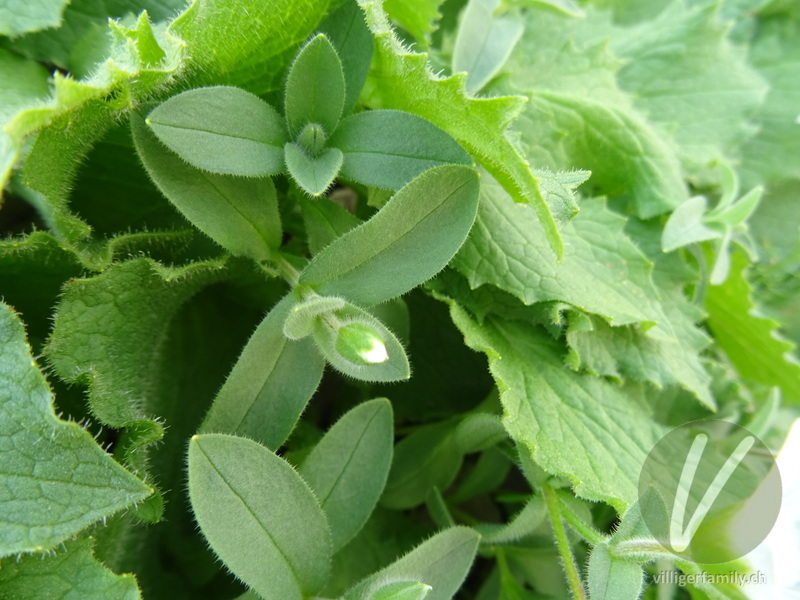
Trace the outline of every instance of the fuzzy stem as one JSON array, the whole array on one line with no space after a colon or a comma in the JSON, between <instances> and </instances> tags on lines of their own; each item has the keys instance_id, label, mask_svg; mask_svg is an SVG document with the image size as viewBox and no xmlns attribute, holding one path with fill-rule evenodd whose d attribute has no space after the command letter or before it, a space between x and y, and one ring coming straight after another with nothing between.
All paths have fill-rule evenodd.
<instances>
[{"instance_id":1,"label":"fuzzy stem","mask_svg":"<svg viewBox=\"0 0 800 600\"><path fill-rule=\"evenodd\" d=\"M561 500L559 502L561 513L563 518L571 528L588 542L592 546L607 542L608 538L589 524L585 523L569 506L565 501Z\"/></svg>"},{"instance_id":2,"label":"fuzzy stem","mask_svg":"<svg viewBox=\"0 0 800 600\"><path fill-rule=\"evenodd\" d=\"M573 600L587 600L586 592L569 544L559 508L559 501L554 489L545 484L542 488L552 527L557 546Z\"/></svg>"},{"instance_id":3,"label":"fuzzy stem","mask_svg":"<svg viewBox=\"0 0 800 600\"><path fill-rule=\"evenodd\" d=\"M282 254L277 254L272 261L280 274L293 288L297 286L299 282L300 273Z\"/></svg>"}]
</instances>

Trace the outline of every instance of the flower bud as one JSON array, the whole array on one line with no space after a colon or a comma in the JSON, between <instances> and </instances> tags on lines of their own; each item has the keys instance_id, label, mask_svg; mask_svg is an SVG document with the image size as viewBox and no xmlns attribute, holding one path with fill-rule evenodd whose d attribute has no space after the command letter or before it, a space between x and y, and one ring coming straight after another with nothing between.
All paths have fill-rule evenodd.
<instances>
[{"instance_id":1,"label":"flower bud","mask_svg":"<svg viewBox=\"0 0 800 600\"><path fill-rule=\"evenodd\" d=\"M379 364L387 361L389 357L384 342L379 333L374 327L366 323L356 321L347 324L338 329L335 345L336 350L346 359L357 364Z\"/></svg>"}]
</instances>

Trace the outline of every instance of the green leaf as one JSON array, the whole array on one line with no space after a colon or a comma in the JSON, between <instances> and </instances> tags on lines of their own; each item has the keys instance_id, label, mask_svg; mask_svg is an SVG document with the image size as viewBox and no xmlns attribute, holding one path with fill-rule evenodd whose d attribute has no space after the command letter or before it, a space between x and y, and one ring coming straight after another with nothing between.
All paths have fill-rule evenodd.
<instances>
[{"instance_id":1,"label":"green leaf","mask_svg":"<svg viewBox=\"0 0 800 600\"><path fill-rule=\"evenodd\" d=\"M592 171L592 185L602 193L612 196L624 195L638 216L646 218L670 211L688 196L679 159L669 138L656 129L631 107L631 99L619 89L616 78L621 62L609 52L606 40L598 39L596 31L605 23L599 18L573 19L541 9L525 11L525 32L505 67L513 89L524 90L531 99L524 113L512 126L521 136L530 163L553 170L584 169Z\"/></svg>"},{"instance_id":2,"label":"green leaf","mask_svg":"<svg viewBox=\"0 0 800 600\"><path fill-rule=\"evenodd\" d=\"M288 138L282 118L271 106L256 96L239 88L226 86L192 89L172 97L151 111L145 121L159 139L182 158L195 167L216 173L255 177L276 175L284 170L283 147Z\"/></svg>"},{"instance_id":3,"label":"green leaf","mask_svg":"<svg viewBox=\"0 0 800 600\"><path fill-rule=\"evenodd\" d=\"M322 151L319 155L315 156L309 153L298 144L290 141L284 148L286 164L289 172L296 183L307 193L312 196L320 196L329 188L338 174L343 164L343 154L338 148L328 148Z\"/></svg>"},{"instance_id":4,"label":"green leaf","mask_svg":"<svg viewBox=\"0 0 800 600\"><path fill-rule=\"evenodd\" d=\"M377 399L364 403L349 411L332 427L315 447L299 469L300 474L318 498L330 526L332 544L334 552L341 548L363 527L376 505L385 485L392 459L393 443L393 429L391 403L384 399Z\"/></svg>"},{"instance_id":5,"label":"green leaf","mask_svg":"<svg viewBox=\"0 0 800 600\"><path fill-rule=\"evenodd\" d=\"M514 544L524 538L533 535L544 521L547 514L544 499L539 495L534 495L519 512L510 519L509 523L503 525L485 524L476 528L482 536L481 543L491 545Z\"/></svg>"},{"instance_id":6,"label":"green leaf","mask_svg":"<svg viewBox=\"0 0 800 600\"><path fill-rule=\"evenodd\" d=\"M464 8L456 38L452 61L454 72L466 72L466 91L470 94L474 94L483 88L500 70L524 31L524 25L517 19L510 17L494 17L501 0L470 0Z\"/></svg>"},{"instance_id":7,"label":"green leaf","mask_svg":"<svg viewBox=\"0 0 800 600\"><path fill-rule=\"evenodd\" d=\"M25 184L43 195L48 225L70 243L83 243L91 232L89 226L70 211L68 199L78 167L94 143L125 113L145 98L149 98L156 88L169 82L183 68L185 49L174 36L162 32L157 35L152 31L147 15L143 12L134 29L112 26L110 56L94 70L91 77L79 81L55 72L51 96L44 101L30 104L5 125L4 132L8 137L0 146L11 147L11 153L4 165L8 170L0 173L0 184L4 184L12 166L29 137L37 135L27 157L24 172ZM155 36L164 53L164 59L156 63L151 62L152 50L144 48L134 41L149 32Z\"/></svg>"},{"instance_id":8,"label":"green leaf","mask_svg":"<svg viewBox=\"0 0 800 600\"><path fill-rule=\"evenodd\" d=\"M593 549L589 558L588 573L588 586L591 600L639 600L644 584L644 573L641 566L632 560L612 556L606 544L598 544Z\"/></svg>"},{"instance_id":9,"label":"green leaf","mask_svg":"<svg viewBox=\"0 0 800 600\"><path fill-rule=\"evenodd\" d=\"M381 499L382 505L395 510L402 510L415 507L423 503L429 490L434 486L444 491L452 484L462 464L463 456L455 444L453 424L445 422L421 427L399 442L395 448L393 462L386 488Z\"/></svg>"},{"instance_id":10,"label":"green leaf","mask_svg":"<svg viewBox=\"0 0 800 600\"><path fill-rule=\"evenodd\" d=\"M754 115L760 127L758 134L747 142L743 149L742 169L747 176L746 185L764 182L777 182L784 179L800 179L800 141L797 135L797 96L800 90L800 21L796 15L791 19L777 14L769 18L760 18L751 50L751 60L761 76L768 80L769 90L765 102Z\"/></svg>"},{"instance_id":11,"label":"green leaf","mask_svg":"<svg viewBox=\"0 0 800 600\"><path fill-rule=\"evenodd\" d=\"M298 340L312 334L314 322L316 318L346 307L346 302L340 298L315 295L307 299L292 305L283 326L283 334L291 340Z\"/></svg>"},{"instance_id":12,"label":"green leaf","mask_svg":"<svg viewBox=\"0 0 800 600\"><path fill-rule=\"evenodd\" d=\"M420 47L427 47L430 34L436 30L441 16L439 8L445 0L386 0L383 4L384 9L390 18L413 36Z\"/></svg>"},{"instance_id":13,"label":"green leaf","mask_svg":"<svg viewBox=\"0 0 800 600\"><path fill-rule=\"evenodd\" d=\"M636 500L638 475L647 454L665 431L651 419L646 409L615 386L595 377L577 375L564 369L560 344L555 342L539 327L519 321L508 321L488 316L479 327L458 305L453 303L450 308L453 319L465 335L468 345L487 354L491 371L500 388L505 390L500 399L505 409L504 424L511 437L529 448L537 464L551 474L569 476L577 496L591 500L608 502L616 507L624 507Z\"/></svg>"},{"instance_id":14,"label":"green leaf","mask_svg":"<svg viewBox=\"0 0 800 600\"><path fill-rule=\"evenodd\" d=\"M769 386L780 386L784 401L794 404L800 403L800 365L791 354L795 349L795 345L781 338L776 330L779 325L776 321L761 315L751 299L751 287L745 274L749 262L741 252L733 252L730 276L722 285L710 286L706 291L704 306L708 313L708 323L717 343L734 365L743 379Z\"/></svg>"},{"instance_id":15,"label":"green leaf","mask_svg":"<svg viewBox=\"0 0 800 600\"><path fill-rule=\"evenodd\" d=\"M44 598L57 598L61 600L142 600L134 575L116 575L93 556L92 549L93 541L90 537L76 540L65 541L63 550L46 556L34 555L27 555L20 557L15 561L5 561L0 573L0 586L4 597L16 600L40 600Z\"/></svg>"},{"instance_id":16,"label":"green leaf","mask_svg":"<svg viewBox=\"0 0 800 600\"><path fill-rule=\"evenodd\" d=\"M450 600L459 589L471 566L478 546L479 535L474 531L465 527L454 527L438 533L395 562L358 583L344 595L344 600L360 600L370 598L375 591L386 585L386 581L416 581L427 584L432 588L425 600Z\"/></svg>"},{"instance_id":17,"label":"green leaf","mask_svg":"<svg viewBox=\"0 0 800 600\"><path fill-rule=\"evenodd\" d=\"M459 424L455 433L455 443L461 452L465 454L486 450L508 437L500 417L491 413L479 412L467 416Z\"/></svg>"},{"instance_id":18,"label":"green leaf","mask_svg":"<svg viewBox=\"0 0 800 600\"><path fill-rule=\"evenodd\" d=\"M0 556L51 549L91 524L120 510L140 502L153 493L153 489L124 469L100 448L89 433L77 423L61 421L55 416L52 394L46 380L35 363L25 337L23 324L6 304L0 302L0 341L3 351L0 367L0 441Z\"/></svg>"},{"instance_id":19,"label":"green leaf","mask_svg":"<svg viewBox=\"0 0 800 600\"><path fill-rule=\"evenodd\" d=\"M720 17L718 7L711 4L680 2L670 2L658 16L632 27L610 31L612 48L624 62L618 73L619 86L631 95L634 107L674 139L685 170L691 175L727 156L735 155L740 144L756 131L749 119L762 102L767 91L767 85L747 60L745 49L730 41L730 24ZM675 53L676 44L680 44L681 52Z\"/></svg>"},{"instance_id":20,"label":"green leaf","mask_svg":"<svg viewBox=\"0 0 800 600\"><path fill-rule=\"evenodd\" d=\"M371 314L353 305L349 304L332 315L336 320L335 325L322 317L316 319L313 331L313 338L320 352L333 367L346 375L362 381L375 382L387 382L407 380L410 376L410 368L405 351L396 336ZM365 348L341 348L347 341L341 337L341 332L352 326L366 327L370 334L372 342Z\"/></svg>"},{"instance_id":21,"label":"green leaf","mask_svg":"<svg viewBox=\"0 0 800 600\"><path fill-rule=\"evenodd\" d=\"M286 296L268 314L253 334L217 396L200 428L201 433L220 432L250 437L271 449L277 450L288 438L310 398L317 388L322 377L324 362L310 337L296 341L287 339L283 334L284 323L293 303L292 296Z\"/></svg>"},{"instance_id":22,"label":"green leaf","mask_svg":"<svg viewBox=\"0 0 800 600\"><path fill-rule=\"evenodd\" d=\"M318 34L301 49L289 71L286 84L285 107L286 120L290 135L295 138L308 123L320 124L329 138L335 130L343 111L345 100L345 81L342 64L332 44L324 34Z\"/></svg>"},{"instance_id":23,"label":"green leaf","mask_svg":"<svg viewBox=\"0 0 800 600\"><path fill-rule=\"evenodd\" d=\"M178 36L186 42L187 53L191 58L191 85L237 85L259 95L280 89L285 69L298 45L310 35L328 8L329 0L275 0L268 3L257 3L242 11L242 5L237 0L193 0L192 4L169 25L168 32Z\"/></svg>"},{"instance_id":24,"label":"green leaf","mask_svg":"<svg viewBox=\"0 0 800 600\"><path fill-rule=\"evenodd\" d=\"M344 155L342 175L365 185L386 189L397 190L428 169L445 164L458 164L472 166L472 159L451 137L429 122L412 114L394 110L374 110L355 114L343 121L330 141L331 145L341 150Z\"/></svg>"},{"instance_id":25,"label":"green leaf","mask_svg":"<svg viewBox=\"0 0 800 600\"><path fill-rule=\"evenodd\" d=\"M514 203L494 181L483 181L476 225L452 265L468 277L471 289L489 283L513 294L526 304L548 301L564 301L585 311L601 315L615 325L637 322L651 322L657 319L656 306L658 295L649 276L653 266L621 230L625 220L606 209L602 201L585 202L582 211L563 231L567 251L561 264L556 264L555 256L542 236L535 219L528 211Z\"/></svg>"},{"instance_id":26,"label":"green leaf","mask_svg":"<svg viewBox=\"0 0 800 600\"><path fill-rule=\"evenodd\" d=\"M370 220L339 238L317 254L301 275L300 282L313 287L321 294L342 296L355 303L368 306L399 296L433 276L447 264L463 242L472 225L477 206L478 178L474 170L461 166L441 166L425 172L404 187Z\"/></svg>"},{"instance_id":27,"label":"green leaf","mask_svg":"<svg viewBox=\"0 0 800 600\"><path fill-rule=\"evenodd\" d=\"M219 434L194 435L189 444L188 463L190 501L200 528L211 546L228 568L265 600L301 600L318 592L329 576L331 557L330 536L324 514L310 489L288 463L257 443L243 438Z\"/></svg>"},{"instance_id":28,"label":"green leaf","mask_svg":"<svg viewBox=\"0 0 800 600\"><path fill-rule=\"evenodd\" d=\"M368 600L424 600L428 595L432 588L426 584L418 582L395 582L389 583L378 589L371 595L369 596Z\"/></svg>"},{"instance_id":29,"label":"green leaf","mask_svg":"<svg viewBox=\"0 0 800 600\"><path fill-rule=\"evenodd\" d=\"M684 202L673 211L664 227L661 244L664 252L670 252L678 248L695 243L720 238L724 235L721 226L710 226L704 222L704 217L707 210L707 199L703 196L693 196Z\"/></svg>"},{"instance_id":30,"label":"green leaf","mask_svg":"<svg viewBox=\"0 0 800 600\"><path fill-rule=\"evenodd\" d=\"M231 276L224 260L194 263L183 267L164 267L152 260L140 258L114 265L102 274L89 278L72 280L66 285L54 319L53 329L46 351L49 362L56 374L69 383L89 383L88 402L92 412L102 423L117 427L146 418L150 409L157 400L147 365L154 365L165 353L167 327L170 320L187 300L206 286L225 280Z\"/></svg>"},{"instance_id":31,"label":"green leaf","mask_svg":"<svg viewBox=\"0 0 800 600\"><path fill-rule=\"evenodd\" d=\"M36 31L60 25L62 18L62 14L69 0L34 0L30 2L4 2L0 10L0 35L9 36L16 36L27 32Z\"/></svg>"},{"instance_id":32,"label":"green leaf","mask_svg":"<svg viewBox=\"0 0 800 600\"><path fill-rule=\"evenodd\" d=\"M363 97L365 103L372 108L391 108L406 111L424 118L451 135L491 173L513 197L516 202L530 203L540 222L546 237L558 258L563 254L564 249L558 230L563 223L556 222L543 196L537 179L532 173L528 164L505 134L509 124L520 113L524 102L520 97L510 96L487 99L468 99L463 86L465 75L459 74L446 78L435 77L429 68L427 54L407 51L395 35L380 4L369 0L357 0L367 16L367 23L376 39L372 78L368 80Z\"/></svg>"},{"instance_id":33,"label":"green leaf","mask_svg":"<svg viewBox=\"0 0 800 600\"><path fill-rule=\"evenodd\" d=\"M365 22L363 14L354 0L346 0L319 25L318 30L325 34L336 50L341 61L344 74L345 86L344 112L348 111L355 103L363 87L367 77L373 51L373 41L372 36Z\"/></svg>"},{"instance_id":34,"label":"green leaf","mask_svg":"<svg viewBox=\"0 0 800 600\"><path fill-rule=\"evenodd\" d=\"M299 202L302 209L304 223L308 240L309 249L312 255L318 254L323 248L342 235L362 222L359 218L327 198L321 198L311 199L301 195Z\"/></svg>"},{"instance_id":35,"label":"green leaf","mask_svg":"<svg viewBox=\"0 0 800 600\"><path fill-rule=\"evenodd\" d=\"M281 230L276 191L270 178L255 179L208 173L187 164L161 144L149 130L139 115L132 115L131 124L135 145L147 172L161 191L186 218L215 241L233 253L259 260L267 259L281 243Z\"/></svg>"}]
</instances>

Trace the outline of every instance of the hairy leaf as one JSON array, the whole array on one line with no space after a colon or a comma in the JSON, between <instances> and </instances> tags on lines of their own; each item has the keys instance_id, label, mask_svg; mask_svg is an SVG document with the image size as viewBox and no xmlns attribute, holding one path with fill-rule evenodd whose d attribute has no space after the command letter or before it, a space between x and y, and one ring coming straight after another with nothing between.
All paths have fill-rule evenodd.
<instances>
[{"instance_id":1,"label":"hairy leaf","mask_svg":"<svg viewBox=\"0 0 800 600\"><path fill-rule=\"evenodd\" d=\"M283 146L288 140L283 120L273 108L258 97L239 88L226 86L192 89L172 97L149 113L145 121L159 139L186 161L198 168L217 173L254 177L275 175L284 170Z\"/></svg>"},{"instance_id":2,"label":"hairy leaf","mask_svg":"<svg viewBox=\"0 0 800 600\"><path fill-rule=\"evenodd\" d=\"M310 154L297 143L290 142L285 145L285 158L288 171L297 184L307 193L315 197L321 196L331 185L342 167L343 159L342 152L337 148L329 147L316 156Z\"/></svg>"},{"instance_id":3,"label":"hairy leaf","mask_svg":"<svg viewBox=\"0 0 800 600\"><path fill-rule=\"evenodd\" d=\"M343 152L342 176L363 184L384 189L397 190L428 169L445 164L461 164L472 167L472 159L456 142L441 130L424 119L408 113L392 110L374 110L356 114L343 121L329 143Z\"/></svg>"},{"instance_id":4,"label":"hairy leaf","mask_svg":"<svg viewBox=\"0 0 800 600\"><path fill-rule=\"evenodd\" d=\"M370 220L336 240L317 254L301 275L300 282L313 287L321 294L342 296L355 303L368 306L399 296L433 276L447 264L463 242L472 225L477 205L478 179L474 170L461 166L441 166L424 173L405 186Z\"/></svg>"},{"instance_id":5,"label":"hairy leaf","mask_svg":"<svg viewBox=\"0 0 800 600\"><path fill-rule=\"evenodd\" d=\"M306 405L321 380L325 362L310 338L293 341L283 336L283 326L294 299L288 295L272 309L253 334L215 400L200 429L201 433L226 433L249 437L276 451L289 437Z\"/></svg>"},{"instance_id":6,"label":"hairy leaf","mask_svg":"<svg viewBox=\"0 0 800 600\"><path fill-rule=\"evenodd\" d=\"M4 350L0 365L0 556L51 549L91 524L145 499L154 490L124 469L99 447L90 434L77 423L58 420L54 412L52 392L31 355L22 324L10 307L0 302L0 341Z\"/></svg>"},{"instance_id":7,"label":"hairy leaf","mask_svg":"<svg viewBox=\"0 0 800 600\"><path fill-rule=\"evenodd\" d=\"M569 476L577 494L588 499L605 501L623 508L636 500L638 474L648 452L665 431L649 418L647 410L613 386L592 376L580 376L565 370L558 345L540 328L521 322L487 317L479 327L458 305L452 304L451 311L455 322L464 333L469 345L488 354L492 373L504 393L501 397L505 411L504 423L512 438L531 448L536 463L550 473Z\"/></svg>"},{"instance_id":8,"label":"hairy leaf","mask_svg":"<svg viewBox=\"0 0 800 600\"><path fill-rule=\"evenodd\" d=\"M143 120L137 115L131 115L131 126L137 150L149 175L160 190L186 218L215 241L233 253L259 260L265 259L281 244L281 229L277 198L273 182L268 178L245 178L205 172L189 165L161 144L147 128Z\"/></svg>"},{"instance_id":9,"label":"hairy leaf","mask_svg":"<svg viewBox=\"0 0 800 600\"><path fill-rule=\"evenodd\" d=\"M334 551L343 547L362 527L375 507L385 484L391 463L393 446L393 429L391 405L385 398L364 403L349 411L332 427L315 447L300 468L299 473L308 484L317 497L330 525L332 543Z\"/></svg>"},{"instance_id":10,"label":"hairy leaf","mask_svg":"<svg viewBox=\"0 0 800 600\"><path fill-rule=\"evenodd\" d=\"M324 34L318 34L301 49L289 70L286 85L285 108L286 120L290 135L296 137L307 124L312 123L321 125L326 136L331 136L336 129L344 107L345 97L345 80L341 62L332 44Z\"/></svg>"},{"instance_id":11,"label":"hairy leaf","mask_svg":"<svg viewBox=\"0 0 800 600\"><path fill-rule=\"evenodd\" d=\"M6 561L0 572L0 585L3 597L12 598L16 600L40 600L44 598L57 598L61 600L142 600L134 575L116 575L93 556L92 549L93 541L90 537L73 541L65 542L64 549L47 556L27 555L20 558L16 561Z\"/></svg>"},{"instance_id":12,"label":"hairy leaf","mask_svg":"<svg viewBox=\"0 0 800 600\"><path fill-rule=\"evenodd\" d=\"M435 77L429 68L426 54L407 51L395 36L380 2L359 0L359 4L365 12L370 29L377 40L375 56L372 67L372 78L365 87L364 101L372 108L392 108L412 113L426 119L451 135L482 163L484 167L498 180L517 202L531 204L556 255L560 258L564 249L558 231L564 223L557 223L527 162L505 135L508 124L519 114L524 102L520 97L502 97L487 99L472 99L467 97L463 88L466 75L458 74L448 78Z\"/></svg>"},{"instance_id":13,"label":"hairy leaf","mask_svg":"<svg viewBox=\"0 0 800 600\"><path fill-rule=\"evenodd\" d=\"M589 561L588 570L588 588L592 600L638 600L642 591L644 580L644 573L641 566L632 560L616 557L611 554L606 544L598 544L592 550Z\"/></svg>"},{"instance_id":14,"label":"hairy leaf","mask_svg":"<svg viewBox=\"0 0 800 600\"><path fill-rule=\"evenodd\" d=\"M389 581L416 581L427 584L432 588L425 600L450 600L460 587L471 566L477 549L479 537L475 531L465 527L454 527L438 533L398 560L357 584L345 594L344 600L365 600Z\"/></svg>"},{"instance_id":15,"label":"hairy leaf","mask_svg":"<svg viewBox=\"0 0 800 600\"><path fill-rule=\"evenodd\" d=\"M330 569L331 553L330 537L324 515L313 493L288 463L257 443L243 438L219 434L195 435L190 442L188 460L190 500L200 528L214 550L230 570L244 581L265 600L298 600L316 593L326 581Z\"/></svg>"}]
</instances>

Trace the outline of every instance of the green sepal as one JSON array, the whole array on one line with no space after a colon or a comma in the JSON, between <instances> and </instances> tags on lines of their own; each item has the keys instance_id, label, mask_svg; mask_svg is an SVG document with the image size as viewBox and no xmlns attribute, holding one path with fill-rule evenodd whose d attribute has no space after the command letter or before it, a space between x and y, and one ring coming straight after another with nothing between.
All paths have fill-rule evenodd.
<instances>
[{"instance_id":1,"label":"green sepal","mask_svg":"<svg viewBox=\"0 0 800 600\"><path fill-rule=\"evenodd\" d=\"M318 34L307 43L299 52L289 70L287 79L285 99L285 114L290 136L296 137L306 124L311 122L320 124L328 136L334 132L342 114L345 100L345 81L342 64L332 44L324 34Z\"/></svg>"},{"instance_id":2,"label":"green sepal","mask_svg":"<svg viewBox=\"0 0 800 600\"><path fill-rule=\"evenodd\" d=\"M290 435L305 407L321 380L325 364L311 338L296 341L285 338L283 328L294 300L291 296L286 296L268 314L253 334L213 403L199 431L203 433L219 432L248 436L273 449L279 448Z\"/></svg>"},{"instance_id":3,"label":"green sepal","mask_svg":"<svg viewBox=\"0 0 800 600\"><path fill-rule=\"evenodd\" d=\"M478 202L479 180L476 171L464 166L448 165L434 168L422 174L405 186L372 218L334 241L317 254L300 276L300 282L315 288L319 294L343 297L362 306L370 306L401 295L435 275L447 264L463 243L475 219Z\"/></svg>"},{"instance_id":4,"label":"green sepal","mask_svg":"<svg viewBox=\"0 0 800 600\"><path fill-rule=\"evenodd\" d=\"M334 314L335 320L319 318L314 322L313 337L320 352L333 367L344 374L359 380L371 382L390 382L410 379L410 367L404 348L395 335L371 314L353 305L349 304ZM339 334L340 329L354 324L366 325L374 331L383 344L387 359L380 362L371 363L365 360L360 360L349 353L343 354L341 350Z\"/></svg>"},{"instance_id":5,"label":"green sepal","mask_svg":"<svg viewBox=\"0 0 800 600\"><path fill-rule=\"evenodd\" d=\"M283 119L271 106L256 96L239 88L228 86L218 86L188 90L170 98L150 112L145 122L162 142L193 166L216 173L253 177L276 175L284 170L283 147L288 139Z\"/></svg>"},{"instance_id":6,"label":"green sepal","mask_svg":"<svg viewBox=\"0 0 800 600\"><path fill-rule=\"evenodd\" d=\"M131 125L134 142L147 172L159 189L186 218L216 242L234 254L245 256L261 261L269 257L281 244L282 234L276 190L270 178L246 178L205 172L192 166L185 162L159 142L139 115L131 114Z\"/></svg>"},{"instance_id":7,"label":"green sepal","mask_svg":"<svg viewBox=\"0 0 800 600\"><path fill-rule=\"evenodd\" d=\"M377 399L363 403L352 409L336 422L314 448L299 469L299 473L315 493L327 518L330 527L332 543L334 552L342 547L363 527L376 505L385 485L391 464L393 451L393 421L391 403L385 399Z\"/></svg>"},{"instance_id":8,"label":"green sepal","mask_svg":"<svg viewBox=\"0 0 800 600\"><path fill-rule=\"evenodd\" d=\"M307 485L288 463L254 441L230 435L209 434L193 436L189 444L188 458L189 496L194 513L201 530L212 548L229 569L265 600L300 600L316 594L328 579L331 563L331 542L325 517L316 498Z\"/></svg>"},{"instance_id":9,"label":"green sepal","mask_svg":"<svg viewBox=\"0 0 800 600\"><path fill-rule=\"evenodd\" d=\"M327 148L315 157L309 153L297 143L290 142L285 145L285 155L286 165L290 174L294 180L304 191L313 196L320 196L328 189L340 171L343 161L342 152L336 148Z\"/></svg>"},{"instance_id":10,"label":"green sepal","mask_svg":"<svg viewBox=\"0 0 800 600\"><path fill-rule=\"evenodd\" d=\"M293 305L290 310L283 325L283 332L286 337L292 340L298 340L311 335L316 318L325 314L334 312L344 307L346 303L342 298L319 296L315 296Z\"/></svg>"},{"instance_id":11,"label":"green sepal","mask_svg":"<svg viewBox=\"0 0 800 600\"><path fill-rule=\"evenodd\" d=\"M469 154L449 135L425 119L409 113L395 110L373 110L355 114L342 121L329 143L343 152L344 158L341 174L345 177L368 186L392 190L397 190L428 169L445 164L461 164L469 167L474 164Z\"/></svg>"}]
</instances>

